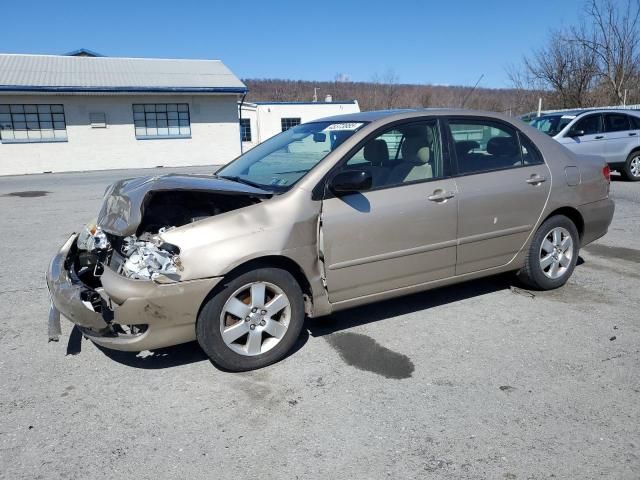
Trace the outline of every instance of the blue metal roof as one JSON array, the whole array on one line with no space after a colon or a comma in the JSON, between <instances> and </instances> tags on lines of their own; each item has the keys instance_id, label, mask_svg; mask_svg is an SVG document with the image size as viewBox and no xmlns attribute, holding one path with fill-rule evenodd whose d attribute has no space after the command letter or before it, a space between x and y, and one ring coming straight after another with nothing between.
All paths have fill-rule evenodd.
<instances>
[{"instance_id":1,"label":"blue metal roof","mask_svg":"<svg viewBox=\"0 0 640 480\"><path fill-rule=\"evenodd\" d=\"M217 60L164 59L68 56L0 54L0 91L9 92L20 92L106 93L113 92L190 93L246 93L248 88L223 63Z\"/></svg>"}]
</instances>

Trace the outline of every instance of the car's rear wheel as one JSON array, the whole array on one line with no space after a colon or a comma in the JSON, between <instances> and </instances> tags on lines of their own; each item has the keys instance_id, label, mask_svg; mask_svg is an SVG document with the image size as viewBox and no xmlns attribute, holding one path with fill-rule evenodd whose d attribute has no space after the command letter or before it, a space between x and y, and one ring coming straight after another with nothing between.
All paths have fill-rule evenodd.
<instances>
[{"instance_id":1,"label":"car's rear wheel","mask_svg":"<svg viewBox=\"0 0 640 480\"><path fill-rule=\"evenodd\" d=\"M640 151L635 151L630 154L625 163L621 173L625 179L632 181L640 181Z\"/></svg>"},{"instance_id":2,"label":"car's rear wheel","mask_svg":"<svg viewBox=\"0 0 640 480\"><path fill-rule=\"evenodd\" d=\"M575 224L567 217L563 215L555 215L544 222L534 234L525 265L519 272L519 277L527 286L540 290L550 290L564 285L571 275L577 262L579 250L579 235Z\"/></svg>"},{"instance_id":3,"label":"car's rear wheel","mask_svg":"<svg viewBox=\"0 0 640 480\"><path fill-rule=\"evenodd\" d=\"M199 344L215 364L229 371L243 371L261 368L282 359L293 346L298 338L304 322L304 303L301 289L294 277L285 270L274 268L260 268L227 279L221 288L204 305L198 317L196 331Z\"/></svg>"}]
</instances>

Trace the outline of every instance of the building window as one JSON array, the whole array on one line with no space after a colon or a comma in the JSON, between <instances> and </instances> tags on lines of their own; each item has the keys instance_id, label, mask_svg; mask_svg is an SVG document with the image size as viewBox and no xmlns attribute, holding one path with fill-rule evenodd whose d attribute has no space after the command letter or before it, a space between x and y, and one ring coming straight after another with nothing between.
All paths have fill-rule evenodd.
<instances>
[{"instance_id":1,"label":"building window","mask_svg":"<svg viewBox=\"0 0 640 480\"><path fill-rule=\"evenodd\" d=\"M252 140L251 124L250 119L245 118L241 118L243 119L240 119L240 124L241 140L244 142L251 142Z\"/></svg>"},{"instance_id":2,"label":"building window","mask_svg":"<svg viewBox=\"0 0 640 480\"><path fill-rule=\"evenodd\" d=\"M299 118L281 118L281 127L283 132L300 124L301 122L301 118L297 117Z\"/></svg>"},{"instance_id":3,"label":"building window","mask_svg":"<svg viewBox=\"0 0 640 480\"><path fill-rule=\"evenodd\" d=\"M104 112L95 112L89 114L90 124L92 128L105 128L107 127L106 120L106 116Z\"/></svg>"},{"instance_id":4,"label":"building window","mask_svg":"<svg viewBox=\"0 0 640 480\"><path fill-rule=\"evenodd\" d=\"M67 141L66 122L63 105L57 104L0 104L0 140L4 143L25 143L46 142Z\"/></svg>"},{"instance_id":5,"label":"building window","mask_svg":"<svg viewBox=\"0 0 640 480\"><path fill-rule=\"evenodd\" d=\"M189 106L185 103L172 104L134 104L133 108L135 131L136 138L140 139L159 138L189 138L191 134Z\"/></svg>"}]
</instances>

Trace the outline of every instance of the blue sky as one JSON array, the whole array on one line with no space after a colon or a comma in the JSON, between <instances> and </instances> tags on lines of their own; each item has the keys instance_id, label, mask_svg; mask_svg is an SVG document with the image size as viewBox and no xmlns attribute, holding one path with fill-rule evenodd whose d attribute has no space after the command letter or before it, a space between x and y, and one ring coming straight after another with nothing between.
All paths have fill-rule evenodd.
<instances>
[{"instance_id":1,"label":"blue sky","mask_svg":"<svg viewBox=\"0 0 640 480\"><path fill-rule=\"evenodd\" d=\"M338 72L355 81L368 81L392 68L402 83L473 85L481 74L485 75L481 87L508 87L505 67L544 41L549 29L576 23L584 0L565 0L553 2L533 2L521 0L443 0L295 1L274 0L256 1L119 1L96 2L67 0L62 1L3 2L0 50L4 53L34 53L59 54L83 47L111 56L221 59L241 78L283 78L313 80L332 80Z\"/></svg>"}]
</instances>

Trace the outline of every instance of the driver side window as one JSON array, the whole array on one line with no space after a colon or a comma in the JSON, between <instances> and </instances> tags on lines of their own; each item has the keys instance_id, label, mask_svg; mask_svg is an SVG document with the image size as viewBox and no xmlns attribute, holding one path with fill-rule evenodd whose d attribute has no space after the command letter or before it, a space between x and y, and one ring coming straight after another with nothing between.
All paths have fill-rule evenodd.
<instances>
[{"instance_id":1,"label":"driver side window","mask_svg":"<svg viewBox=\"0 0 640 480\"><path fill-rule=\"evenodd\" d=\"M597 114L598 115L590 115L583 118L577 121L571 129L573 131L584 131L584 135L590 135L600 133L604 130L602 128L601 115Z\"/></svg>"},{"instance_id":2,"label":"driver side window","mask_svg":"<svg viewBox=\"0 0 640 480\"><path fill-rule=\"evenodd\" d=\"M373 188L394 186L414 182L440 178L444 177L442 149L439 130L436 120L427 121L397 126L382 133L375 138L369 141L355 154L346 162L346 169L360 169L371 173Z\"/></svg>"}]
</instances>

